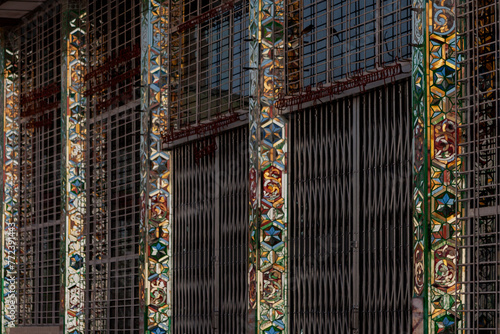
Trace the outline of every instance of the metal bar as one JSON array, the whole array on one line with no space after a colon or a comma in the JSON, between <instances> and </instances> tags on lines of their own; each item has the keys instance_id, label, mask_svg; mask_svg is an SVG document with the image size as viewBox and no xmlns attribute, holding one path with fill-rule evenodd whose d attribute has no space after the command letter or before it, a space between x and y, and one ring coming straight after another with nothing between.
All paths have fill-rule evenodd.
<instances>
[{"instance_id":1,"label":"metal bar","mask_svg":"<svg viewBox=\"0 0 500 334\"><path fill-rule=\"evenodd\" d=\"M222 163L221 160L221 147L220 138L207 139L217 141L216 152L214 152L214 167L212 171L212 179L215 184L213 191L213 199L212 204L214 207L214 213L213 217L214 223L214 248L212 261L214 280L214 294L212 314L212 330L214 334L223 333L219 328L219 324L221 311L220 299L221 291L225 289L225 287L218 283L221 281L221 246L224 241L221 237L221 218L223 214L221 211L221 183L219 177Z\"/></svg>"},{"instance_id":2,"label":"metal bar","mask_svg":"<svg viewBox=\"0 0 500 334\"><path fill-rule=\"evenodd\" d=\"M360 278L360 256L359 252L360 236L360 214L359 210L353 210L352 225L352 234L350 237L351 244L349 246L352 253L352 268L351 266L353 282L352 291L351 329L353 334L358 334L360 325L359 320L360 296L361 285ZM352 113L353 117L352 134L352 153L353 168L351 176L352 178L352 186L353 192L351 201L354 203L359 203L360 199L360 157L361 151L359 143L360 133L361 102L359 97L355 97L353 100Z\"/></svg>"}]
</instances>

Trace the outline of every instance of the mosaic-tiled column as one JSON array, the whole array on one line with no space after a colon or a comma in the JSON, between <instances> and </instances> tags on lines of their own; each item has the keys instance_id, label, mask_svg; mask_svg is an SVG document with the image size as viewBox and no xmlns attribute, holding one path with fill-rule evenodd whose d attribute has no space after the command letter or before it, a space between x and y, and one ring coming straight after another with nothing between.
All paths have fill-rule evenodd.
<instances>
[{"instance_id":1,"label":"mosaic-tiled column","mask_svg":"<svg viewBox=\"0 0 500 334\"><path fill-rule=\"evenodd\" d=\"M163 149L162 135L166 129L168 109L168 36L167 32L170 6L176 1L143 0L143 8L141 46L142 51L141 64L142 95L141 108L141 212L140 229L141 233L140 248L141 269L140 283L141 307L145 314L146 323L141 326L146 333L162 334L170 333L171 329L171 239L171 218L172 214L171 205L171 153Z\"/></svg>"},{"instance_id":2,"label":"mosaic-tiled column","mask_svg":"<svg viewBox=\"0 0 500 334\"><path fill-rule=\"evenodd\" d=\"M61 201L63 210L61 232L62 241L61 250L61 278L62 282L61 297L61 325L64 333L81 334L85 332L85 322L84 299L86 284L86 260L85 249L86 245L85 228L86 204L85 164L86 118L86 103L83 91L85 87L84 76L86 72L86 60L85 56L86 42L86 13L76 4L69 3L63 12L62 75L61 114L62 156L62 188Z\"/></svg>"},{"instance_id":3,"label":"mosaic-tiled column","mask_svg":"<svg viewBox=\"0 0 500 334\"><path fill-rule=\"evenodd\" d=\"M18 50L10 44L12 38L6 39L3 33L0 48L0 64L3 74L1 92L2 109L1 126L2 133L1 140L2 164L2 204L1 208L2 222L2 247L1 280L2 284L1 305L1 333L5 333L7 328L16 326L18 322L18 264L19 242L18 233L19 211L20 181L19 177L20 135L20 87L18 71Z\"/></svg>"},{"instance_id":4,"label":"mosaic-tiled column","mask_svg":"<svg viewBox=\"0 0 500 334\"><path fill-rule=\"evenodd\" d=\"M287 181L286 158L287 146L286 119L278 114L275 104L284 87L285 29L285 1L265 0L250 0L250 112L250 210L249 233L249 333L287 333L287 274L288 270L287 247Z\"/></svg>"},{"instance_id":5,"label":"mosaic-tiled column","mask_svg":"<svg viewBox=\"0 0 500 334\"><path fill-rule=\"evenodd\" d=\"M461 302L455 294L461 287L457 285L458 265L457 238L461 232L457 220L460 209L457 199L459 186L457 172L462 162L458 155L458 119L455 105L457 61L457 37L455 23L455 1L433 0L413 0L413 66L412 75L414 150L414 205L413 210L414 238L413 333L454 333L459 319L455 313Z\"/></svg>"}]
</instances>

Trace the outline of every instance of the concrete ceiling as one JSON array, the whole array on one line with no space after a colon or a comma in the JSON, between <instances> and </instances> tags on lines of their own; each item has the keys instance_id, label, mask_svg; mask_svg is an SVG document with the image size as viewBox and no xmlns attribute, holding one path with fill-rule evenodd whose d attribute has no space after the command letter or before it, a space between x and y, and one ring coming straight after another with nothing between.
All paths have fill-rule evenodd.
<instances>
[{"instance_id":1,"label":"concrete ceiling","mask_svg":"<svg viewBox=\"0 0 500 334\"><path fill-rule=\"evenodd\" d=\"M0 27L14 26L22 22L22 18L43 4L48 1L31 1L27 0L15 1L10 1L0 0Z\"/></svg>"}]
</instances>

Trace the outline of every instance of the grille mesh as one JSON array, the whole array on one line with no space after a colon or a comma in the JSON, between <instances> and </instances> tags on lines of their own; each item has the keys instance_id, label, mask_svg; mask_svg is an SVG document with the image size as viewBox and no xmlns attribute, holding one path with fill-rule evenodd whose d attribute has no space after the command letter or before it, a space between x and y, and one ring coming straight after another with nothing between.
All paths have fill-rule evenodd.
<instances>
[{"instance_id":1,"label":"grille mesh","mask_svg":"<svg viewBox=\"0 0 500 334\"><path fill-rule=\"evenodd\" d=\"M458 29L461 33L463 46L460 50L462 63L458 78L461 88L457 103L462 120L460 128L462 137L460 151L464 161L460 174L462 185L461 200L464 211L460 221L463 232L458 243L461 259L459 281L464 287L462 296L456 296L463 299L464 309L459 311L461 322L460 333L484 333L488 334L499 333L500 309L500 276L498 270L500 263L500 241L499 216L500 186L499 137L500 120L498 98L499 91L498 80L500 68L498 61L500 18L500 4L494 0L469 1L460 2L457 9L458 21Z\"/></svg>"}]
</instances>

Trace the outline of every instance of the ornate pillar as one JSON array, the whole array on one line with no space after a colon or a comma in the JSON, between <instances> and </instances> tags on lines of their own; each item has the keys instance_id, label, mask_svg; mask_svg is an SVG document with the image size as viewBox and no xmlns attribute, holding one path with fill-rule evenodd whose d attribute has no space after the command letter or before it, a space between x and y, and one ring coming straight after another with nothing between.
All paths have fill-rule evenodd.
<instances>
[{"instance_id":1,"label":"ornate pillar","mask_svg":"<svg viewBox=\"0 0 500 334\"><path fill-rule=\"evenodd\" d=\"M2 219L2 261L1 280L2 284L1 305L1 333L5 333L7 328L16 326L18 322L18 265L19 243L18 233L19 211L20 181L19 171L20 141L20 86L18 68L18 50L15 44L17 40L16 36L7 40L2 32L0 50L0 64L3 73L1 90L2 106L1 128L2 132L1 141L2 163L2 205L1 209Z\"/></svg>"},{"instance_id":2,"label":"ornate pillar","mask_svg":"<svg viewBox=\"0 0 500 334\"><path fill-rule=\"evenodd\" d=\"M85 234L86 198L85 156L86 144L86 100L84 96L86 65L86 14L79 3L70 2L63 10L62 69L61 107L62 163L62 192L61 196L62 210L61 280L62 284L61 295L61 325L64 333L81 334L85 333L85 313L84 300L86 285L86 239Z\"/></svg>"},{"instance_id":3,"label":"ornate pillar","mask_svg":"<svg viewBox=\"0 0 500 334\"><path fill-rule=\"evenodd\" d=\"M287 274L288 270L287 247L287 173L286 164L287 142L287 120L279 114L275 106L277 100L284 88L285 70L284 66L285 56L285 2L277 0L250 0L250 112L250 206L249 237L249 306L249 320L248 333L287 333Z\"/></svg>"},{"instance_id":4,"label":"ornate pillar","mask_svg":"<svg viewBox=\"0 0 500 334\"><path fill-rule=\"evenodd\" d=\"M167 30L173 25L168 22L174 12L173 7L177 6L177 1L171 0L143 0L141 74L142 81L141 122L141 213L140 229L141 233L140 250L141 267L140 286L141 307L145 314L146 323L142 327L146 333L162 334L171 333L171 310L172 305L171 292L171 219L172 215L171 204L171 153L163 148L164 142L161 135L165 133L168 122L169 92L168 63L169 35Z\"/></svg>"},{"instance_id":5,"label":"ornate pillar","mask_svg":"<svg viewBox=\"0 0 500 334\"><path fill-rule=\"evenodd\" d=\"M462 162L458 155L459 121L455 104L457 63L457 38L455 22L455 1L429 0L413 0L413 60L412 81L414 148L413 158L414 166L413 220L414 228L413 256L414 264L413 317L413 333L454 333L460 320L455 311L461 307L461 299L455 295L461 288L457 283L459 273L458 262L457 241L461 231L457 218L460 213L458 171Z\"/></svg>"}]
</instances>

